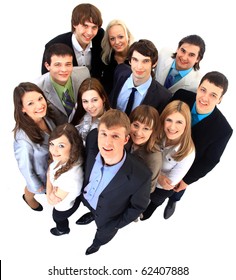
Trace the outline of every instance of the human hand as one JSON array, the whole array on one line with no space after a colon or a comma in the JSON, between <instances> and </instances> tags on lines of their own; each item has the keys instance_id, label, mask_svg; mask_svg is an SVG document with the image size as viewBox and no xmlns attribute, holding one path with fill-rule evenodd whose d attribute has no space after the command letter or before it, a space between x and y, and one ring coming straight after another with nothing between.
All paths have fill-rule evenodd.
<instances>
[{"instance_id":1,"label":"human hand","mask_svg":"<svg viewBox=\"0 0 236 280\"><path fill-rule=\"evenodd\" d=\"M183 181L179 181L181 182L179 183L175 186L173 190L176 192L179 192L186 189L188 185L182 180Z\"/></svg>"}]
</instances>

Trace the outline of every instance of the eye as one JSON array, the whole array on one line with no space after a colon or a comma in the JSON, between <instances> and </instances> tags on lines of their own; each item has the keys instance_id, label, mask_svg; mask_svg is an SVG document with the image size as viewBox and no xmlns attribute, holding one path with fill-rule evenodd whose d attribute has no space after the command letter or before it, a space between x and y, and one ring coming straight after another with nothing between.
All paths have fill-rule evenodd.
<instances>
[{"instance_id":1,"label":"eye","mask_svg":"<svg viewBox=\"0 0 236 280\"><path fill-rule=\"evenodd\" d=\"M51 142L49 142L49 146L53 146L55 145Z\"/></svg>"},{"instance_id":2,"label":"eye","mask_svg":"<svg viewBox=\"0 0 236 280\"><path fill-rule=\"evenodd\" d=\"M66 147L62 144L59 144L58 146L59 148L63 148Z\"/></svg>"},{"instance_id":3,"label":"eye","mask_svg":"<svg viewBox=\"0 0 236 280\"><path fill-rule=\"evenodd\" d=\"M112 135L113 139L118 139L120 137L117 135L113 135L113 137Z\"/></svg>"}]
</instances>

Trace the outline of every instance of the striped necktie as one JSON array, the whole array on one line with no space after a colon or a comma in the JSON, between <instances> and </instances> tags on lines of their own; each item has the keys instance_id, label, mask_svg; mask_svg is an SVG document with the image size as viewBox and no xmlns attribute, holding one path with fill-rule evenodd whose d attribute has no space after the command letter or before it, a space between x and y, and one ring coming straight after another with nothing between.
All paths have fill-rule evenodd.
<instances>
[{"instance_id":1,"label":"striped necktie","mask_svg":"<svg viewBox=\"0 0 236 280\"><path fill-rule=\"evenodd\" d=\"M178 76L179 75L179 71L173 68L172 69L167 77L165 82L164 87L168 89L169 88L175 83L175 79L177 75Z\"/></svg>"},{"instance_id":2,"label":"striped necktie","mask_svg":"<svg viewBox=\"0 0 236 280\"><path fill-rule=\"evenodd\" d=\"M62 99L62 103L66 111L68 116L70 115L73 109L75 104L73 100L72 99L69 94L69 90L67 88L63 94Z\"/></svg>"}]
</instances>

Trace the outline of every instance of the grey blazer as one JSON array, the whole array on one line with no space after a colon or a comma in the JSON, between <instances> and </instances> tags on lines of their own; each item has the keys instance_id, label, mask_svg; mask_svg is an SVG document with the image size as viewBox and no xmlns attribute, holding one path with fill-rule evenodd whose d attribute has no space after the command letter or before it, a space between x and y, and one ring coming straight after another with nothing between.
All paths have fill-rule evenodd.
<instances>
[{"instance_id":1,"label":"grey blazer","mask_svg":"<svg viewBox=\"0 0 236 280\"><path fill-rule=\"evenodd\" d=\"M37 190L42 186L46 186L46 176L48 165L48 152L49 154L48 144L49 134L44 133L44 140L42 145L32 142L23 130L17 131L13 146L14 146L14 153L18 166L18 167L26 182L26 185L29 191L33 193L38 193ZM45 117L45 120L51 131L55 128L55 125L51 119Z\"/></svg>"},{"instance_id":2,"label":"grey blazer","mask_svg":"<svg viewBox=\"0 0 236 280\"><path fill-rule=\"evenodd\" d=\"M173 51L171 52L170 50L165 48L160 51L155 74L156 79L160 84L164 85L167 76L174 60L175 59L171 58ZM185 89L191 91L196 92L200 82L202 76L199 71L195 71L193 68L189 73L175 84L170 87L169 89L172 93L173 94L179 89Z\"/></svg>"},{"instance_id":3,"label":"grey blazer","mask_svg":"<svg viewBox=\"0 0 236 280\"><path fill-rule=\"evenodd\" d=\"M50 73L48 72L39 77L35 82L42 90L44 93L46 97L49 102L49 107L52 108L55 117L56 125L59 125L68 122L68 117L63 105L62 105L61 101L52 84L50 80ZM75 103L77 100L78 90L81 84L85 79L90 77L90 73L88 68L84 66L76 66L78 67L73 67L73 71L71 75L72 81L72 85L74 93L74 97ZM73 116L70 115L71 120Z\"/></svg>"}]
</instances>

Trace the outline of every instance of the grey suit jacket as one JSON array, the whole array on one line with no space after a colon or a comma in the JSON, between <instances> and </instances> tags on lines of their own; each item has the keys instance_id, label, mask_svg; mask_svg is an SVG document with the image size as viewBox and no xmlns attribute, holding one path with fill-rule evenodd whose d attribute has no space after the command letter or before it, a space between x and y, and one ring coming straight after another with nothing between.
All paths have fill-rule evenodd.
<instances>
[{"instance_id":1,"label":"grey suit jacket","mask_svg":"<svg viewBox=\"0 0 236 280\"><path fill-rule=\"evenodd\" d=\"M156 79L160 84L164 85L167 76L174 60L174 59L170 57L172 56L173 52L168 49L165 48L160 51L155 74ZM170 91L174 94L178 89L185 89L191 91L196 92L200 82L202 76L199 71L195 71L193 68L189 73L175 84L170 87L169 90Z\"/></svg>"},{"instance_id":2,"label":"grey suit jacket","mask_svg":"<svg viewBox=\"0 0 236 280\"><path fill-rule=\"evenodd\" d=\"M14 153L19 169L25 180L27 188L33 193L37 193L37 190L42 186L46 186L46 174L48 166L48 155L49 151L48 146L49 134L44 133L44 140L42 145L32 142L23 130L17 131L13 146L14 146ZM45 120L51 131L55 128L55 125L51 119L45 117Z\"/></svg>"},{"instance_id":3,"label":"grey suit jacket","mask_svg":"<svg viewBox=\"0 0 236 280\"><path fill-rule=\"evenodd\" d=\"M69 120L68 116L64 107L61 102L61 101L52 84L50 80L50 74L49 72L42 75L42 76L37 79L35 83L41 88L49 102L49 106L52 110L54 114L56 123L56 125L59 125L68 122ZM88 68L84 66L76 66L78 67L73 67L73 71L71 75L72 81L72 85L74 93L74 97L75 103L77 100L78 90L81 84L85 79L90 77L90 73ZM70 116L71 120L73 116Z\"/></svg>"}]
</instances>

